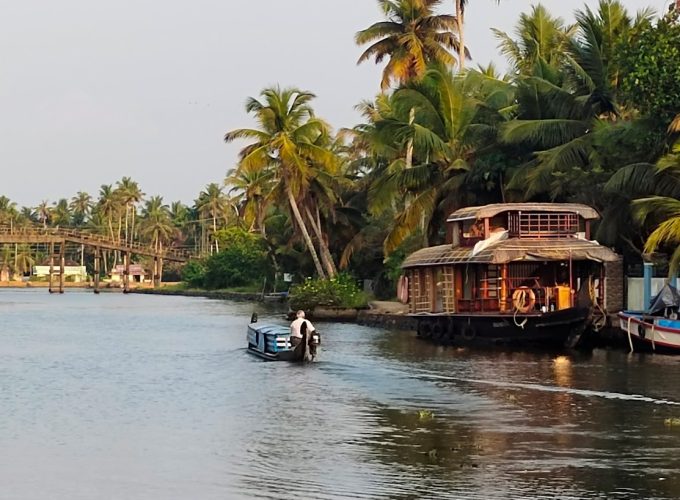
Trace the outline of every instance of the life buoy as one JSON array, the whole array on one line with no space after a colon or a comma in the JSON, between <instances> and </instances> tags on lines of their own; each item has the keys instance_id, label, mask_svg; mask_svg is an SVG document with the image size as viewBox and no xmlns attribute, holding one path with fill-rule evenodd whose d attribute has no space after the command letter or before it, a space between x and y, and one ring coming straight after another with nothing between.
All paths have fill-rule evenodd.
<instances>
[{"instance_id":1,"label":"life buoy","mask_svg":"<svg viewBox=\"0 0 680 500\"><path fill-rule=\"evenodd\" d=\"M408 303L409 294L408 285L408 277L403 275L399 277L397 287L397 296L399 301L404 304Z\"/></svg>"},{"instance_id":2,"label":"life buoy","mask_svg":"<svg viewBox=\"0 0 680 500\"><path fill-rule=\"evenodd\" d=\"M470 340L474 339L476 336L476 329L470 324L466 324L462 327L461 332L461 336L463 339Z\"/></svg>"},{"instance_id":3,"label":"life buoy","mask_svg":"<svg viewBox=\"0 0 680 500\"><path fill-rule=\"evenodd\" d=\"M535 306L536 298L533 290L527 287L521 287L516 289L513 293L512 298L514 308L519 312L526 313L532 310Z\"/></svg>"},{"instance_id":4,"label":"life buoy","mask_svg":"<svg viewBox=\"0 0 680 500\"><path fill-rule=\"evenodd\" d=\"M646 329L644 325L640 323L639 322L637 326L638 332L638 336L642 339L644 339L646 336Z\"/></svg>"}]
</instances>

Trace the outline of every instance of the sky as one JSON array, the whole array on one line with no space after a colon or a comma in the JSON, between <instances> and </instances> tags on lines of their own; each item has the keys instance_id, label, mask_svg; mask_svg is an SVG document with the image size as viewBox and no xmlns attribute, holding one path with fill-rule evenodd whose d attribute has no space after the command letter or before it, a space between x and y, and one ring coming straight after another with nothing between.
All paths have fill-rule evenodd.
<instances>
[{"instance_id":1,"label":"sky","mask_svg":"<svg viewBox=\"0 0 680 500\"><path fill-rule=\"evenodd\" d=\"M147 195L162 195L166 203L179 200L190 205L209 182L222 183L244 143L224 144L224 132L254 125L244 109L245 100L270 85L293 86L316 93L315 110L335 128L350 127L361 121L353 106L378 94L381 68L370 61L357 66L356 61L363 50L352 41L355 33L382 19L376 0L163 0L119 0L113 3L93 0L0 0L0 192L21 206L35 206L44 200L55 202L83 190L96 197L101 184L113 184L124 176L132 177ZM533 2L516 0L472 0L466 12L466 42L473 56L472 65L494 62L503 69L506 63L498 53L491 28L512 32L520 12L528 12ZM543 5L569 23L573 21L573 11L587 4L595 9L596 1L544 0ZM631 13L648 6L662 12L669 2L662 0L621 0ZM444 0L443 9L453 11L453 0Z\"/></svg>"}]
</instances>

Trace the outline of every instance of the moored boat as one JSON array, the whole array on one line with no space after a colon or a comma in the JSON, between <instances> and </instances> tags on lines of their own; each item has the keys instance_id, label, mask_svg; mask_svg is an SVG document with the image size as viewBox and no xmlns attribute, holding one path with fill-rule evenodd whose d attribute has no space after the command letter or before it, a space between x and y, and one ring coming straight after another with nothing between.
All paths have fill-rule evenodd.
<instances>
[{"instance_id":1,"label":"moored boat","mask_svg":"<svg viewBox=\"0 0 680 500\"><path fill-rule=\"evenodd\" d=\"M667 284L662 289L651 301L650 307L643 311L622 311L618 313L620 328L628 340L631 351L644 351L671 354L680 354L680 320L678 320L678 310L680 306L680 296L677 289Z\"/></svg>"},{"instance_id":2,"label":"moored boat","mask_svg":"<svg viewBox=\"0 0 680 500\"><path fill-rule=\"evenodd\" d=\"M416 320L419 336L439 342L460 345L557 346L575 346L597 316L604 320L607 310L620 310L623 299L622 260L612 250L590 240L590 222L600 217L595 210L585 205L552 203L508 203L465 208L452 213L448 219L448 244L421 249L408 256L402 265L404 276L398 290L400 298L409 304L409 315Z\"/></svg>"},{"instance_id":3,"label":"moored boat","mask_svg":"<svg viewBox=\"0 0 680 500\"><path fill-rule=\"evenodd\" d=\"M247 329L247 336L248 352L267 360L298 362L313 361L317 358L320 341L320 335L315 331L308 333L305 327L301 328L302 340L295 346L290 335L290 328L281 325L263 324L258 324L255 314Z\"/></svg>"}]
</instances>

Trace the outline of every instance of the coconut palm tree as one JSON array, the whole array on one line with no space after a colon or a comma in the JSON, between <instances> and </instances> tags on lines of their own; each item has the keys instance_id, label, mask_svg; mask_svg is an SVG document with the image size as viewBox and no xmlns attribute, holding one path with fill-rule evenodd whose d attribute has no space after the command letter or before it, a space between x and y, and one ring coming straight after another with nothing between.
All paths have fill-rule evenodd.
<instances>
[{"instance_id":1,"label":"coconut palm tree","mask_svg":"<svg viewBox=\"0 0 680 500\"><path fill-rule=\"evenodd\" d=\"M435 15L435 10L441 0L377 0L388 20L375 23L366 29L358 32L354 38L358 45L372 43L358 59L358 64L372 58L379 64L386 56L390 59L383 71L381 86L383 90L387 89L393 80L403 83L412 80L418 80L423 77L429 63L439 63L449 66L456 65L456 59L448 50L459 50L459 40L455 33L456 21L452 15Z\"/></svg>"},{"instance_id":2,"label":"coconut palm tree","mask_svg":"<svg viewBox=\"0 0 680 500\"><path fill-rule=\"evenodd\" d=\"M144 194L141 190L137 182L133 181L130 177L124 177L116 183L116 190L119 194L120 200L125 208L125 239L126 243L132 243L135 233L135 222L137 209L136 205L142 201Z\"/></svg>"},{"instance_id":3,"label":"coconut palm tree","mask_svg":"<svg viewBox=\"0 0 680 500\"><path fill-rule=\"evenodd\" d=\"M496 29L492 29L499 42L498 46L502 54L508 59L516 73L527 75L534 75L538 67L557 67L564 59L565 55L575 31L575 27L566 26L561 18L553 17L543 5L539 4L532 7L530 13L521 13L514 31L515 39L506 33Z\"/></svg>"},{"instance_id":4,"label":"coconut palm tree","mask_svg":"<svg viewBox=\"0 0 680 500\"><path fill-rule=\"evenodd\" d=\"M51 211L48 200L43 200L36 208L36 212L39 222L43 224L43 228L47 228L48 222L50 221Z\"/></svg>"},{"instance_id":5,"label":"coconut palm tree","mask_svg":"<svg viewBox=\"0 0 680 500\"><path fill-rule=\"evenodd\" d=\"M212 218L212 235L211 252L214 244L216 252L219 252L219 243L216 236L218 226L217 224L219 219L224 219L227 206L227 200L222 188L216 183L211 183L199 194L199 197L196 201L196 205L203 218Z\"/></svg>"},{"instance_id":6,"label":"coconut palm tree","mask_svg":"<svg viewBox=\"0 0 680 500\"><path fill-rule=\"evenodd\" d=\"M334 274L331 268L324 270L308 228L310 223L301 209L301 203L307 195L311 181L323 171L333 175L337 172L338 164L336 156L328 147L329 125L315 116L309 103L315 96L311 93L294 88L281 89L277 87L264 89L261 94L262 100L251 98L247 101L246 110L255 115L259 129L236 129L225 134L226 143L239 139L249 139L254 141L241 150L238 171L271 171L275 198L287 204L320 277ZM316 241L321 248L327 243L321 238Z\"/></svg>"},{"instance_id":7,"label":"coconut palm tree","mask_svg":"<svg viewBox=\"0 0 680 500\"><path fill-rule=\"evenodd\" d=\"M372 212L379 214L392 209L395 213L395 222L385 241L384 250L386 255L392 252L412 233L424 234L426 245L436 239L445 217L455 208L473 200L467 198L471 193L465 179L475 171L475 158L481 154L486 146L495 142L498 124L503 122L513 104L514 95L508 82L494 79L475 71L469 71L463 75L456 75L445 69L431 69L422 83L397 90L391 98L389 106L379 105L382 114L371 126L359 131L370 143L379 145L375 148L387 158L373 174L373 180L369 189L369 201ZM409 169L401 152L409 141L414 141L414 164ZM415 110L414 121L409 120L410 110Z\"/></svg>"},{"instance_id":8,"label":"coconut palm tree","mask_svg":"<svg viewBox=\"0 0 680 500\"><path fill-rule=\"evenodd\" d=\"M69 207L73 215L74 223L77 226L81 226L91 211L92 207L92 196L85 192L79 191L71 199Z\"/></svg>"},{"instance_id":9,"label":"coconut palm tree","mask_svg":"<svg viewBox=\"0 0 680 500\"><path fill-rule=\"evenodd\" d=\"M51 209L51 223L57 227L62 226L70 226L72 217L70 210L69 204L67 199L63 198L58 201L59 202L54 203Z\"/></svg>"},{"instance_id":10,"label":"coconut palm tree","mask_svg":"<svg viewBox=\"0 0 680 500\"><path fill-rule=\"evenodd\" d=\"M176 231L171 218L169 207L163 203L163 198L160 196L152 196L145 204L142 210L141 234L148 240L157 252L162 252L164 245L167 246L174 236Z\"/></svg>"},{"instance_id":11,"label":"coconut palm tree","mask_svg":"<svg viewBox=\"0 0 680 500\"><path fill-rule=\"evenodd\" d=\"M273 174L272 170L236 168L229 171L225 180L225 184L230 187L229 192L235 194L237 202L240 208L240 214L249 230L258 232L266 238L266 229L264 223L264 217L272 200L270 194L273 188Z\"/></svg>"},{"instance_id":12,"label":"coconut palm tree","mask_svg":"<svg viewBox=\"0 0 680 500\"><path fill-rule=\"evenodd\" d=\"M532 148L535 153L514 176L510 187L523 191L526 197L546 195L553 199L562 198L570 192L581 192L583 187L594 187L606 181L607 158L598 155L598 144L603 142L602 138L620 130L621 119L625 118L616 102L618 71L615 60L611 55L618 45L624 41L632 22L621 5L615 0L601 0L597 14L587 9L577 13L577 24L566 50L558 61L559 66L552 66L542 59L534 67L534 73L520 75L518 79L518 117L504 125L502 139L507 143Z\"/></svg>"}]
</instances>

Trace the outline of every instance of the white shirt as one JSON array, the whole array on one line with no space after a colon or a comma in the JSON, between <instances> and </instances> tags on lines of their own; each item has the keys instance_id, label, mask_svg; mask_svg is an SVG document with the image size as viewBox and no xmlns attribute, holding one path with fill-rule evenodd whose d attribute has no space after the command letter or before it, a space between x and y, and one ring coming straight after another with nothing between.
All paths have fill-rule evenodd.
<instances>
[{"instance_id":1,"label":"white shirt","mask_svg":"<svg viewBox=\"0 0 680 500\"><path fill-rule=\"evenodd\" d=\"M304 318L297 318L292 322L290 327L291 331L291 336L293 337L302 338L301 330L301 326L305 321L307 324L307 332L310 333L315 331L314 327L310 321Z\"/></svg>"}]
</instances>

